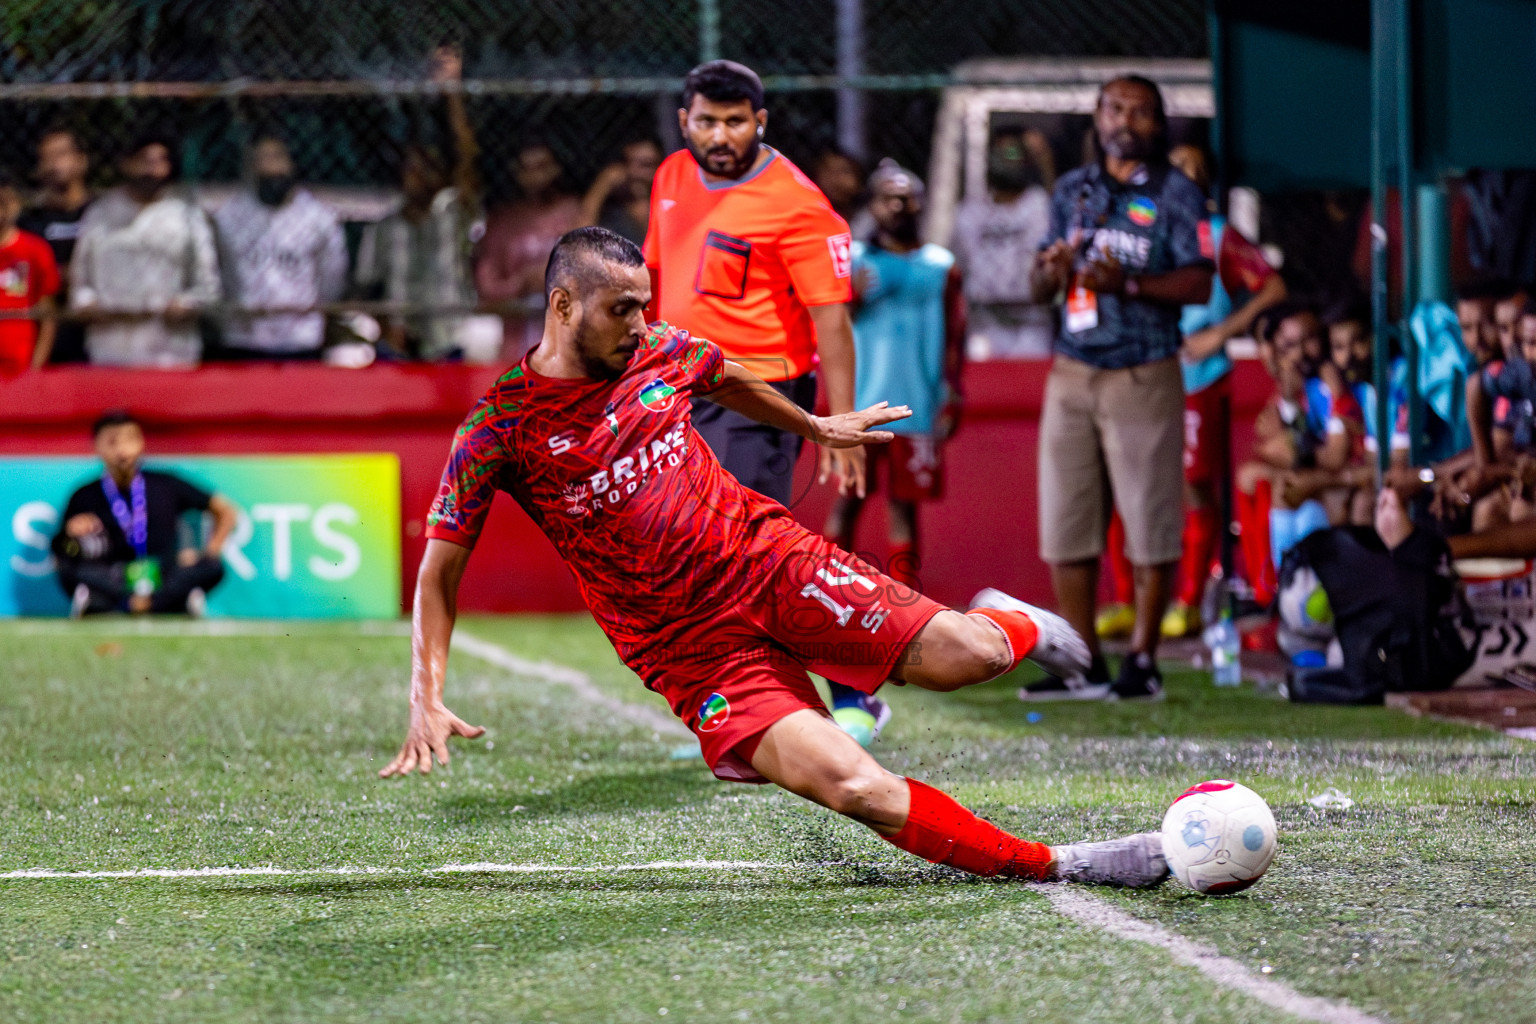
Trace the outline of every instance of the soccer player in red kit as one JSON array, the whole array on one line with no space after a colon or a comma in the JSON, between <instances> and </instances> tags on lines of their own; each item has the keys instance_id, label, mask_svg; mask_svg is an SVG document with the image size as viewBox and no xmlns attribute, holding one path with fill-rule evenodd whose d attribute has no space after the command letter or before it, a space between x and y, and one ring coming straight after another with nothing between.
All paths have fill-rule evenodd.
<instances>
[{"instance_id":1,"label":"soccer player in red kit","mask_svg":"<svg viewBox=\"0 0 1536 1024\"><path fill-rule=\"evenodd\" d=\"M443 704L443 686L458 585L496 491L509 492L543 530L570 566L598 623L623 659L699 737L707 763L721 779L773 783L864 824L904 851L977 874L1135 885L1154 885L1168 874L1158 833L1057 848L1016 838L970 812L936 788L888 772L833 722L806 673L810 669L868 691L889 679L943 692L994 678L1028 657L1055 672L1081 671L1088 663L1087 645L1062 619L994 591L983 591L968 614L942 607L797 524L783 506L746 488L725 471L691 426L690 399L699 395L827 446L846 448L893 437L874 428L908 414L883 404L826 418L809 415L707 342L662 322L645 325L650 282L639 248L603 228L581 228L562 237L548 263L546 325L542 342L492 387L461 425L431 514L414 604L410 726L403 748L380 776L402 775L448 761L448 737L482 735Z\"/></svg>"}]
</instances>

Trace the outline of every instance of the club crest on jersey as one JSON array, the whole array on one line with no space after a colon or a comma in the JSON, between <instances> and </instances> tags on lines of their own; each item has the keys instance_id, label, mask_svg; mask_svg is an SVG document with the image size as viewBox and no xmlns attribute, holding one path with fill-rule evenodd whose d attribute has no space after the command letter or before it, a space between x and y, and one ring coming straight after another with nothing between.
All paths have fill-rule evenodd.
<instances>
[{"instance_id":1,"label":"club crest on jersey","mask_svg":"<svg viewBox=\"0 0 1536 1024\"><path fill-rule=\"evenodd\" d=\"M1127 209L1127 214L1132 223L1140 227L1150 227L1157 219L1157 206L1150 198L1138 196L1130 200Z\"/></svg>"},{"instance_id":2,"label":"club crest on jersey","mask_svg":"<svg viewBox=\"0 0 1536 1024\"><path fill-rule=\"evenodd\" d=\"M604 416L606 425L614 437L617 437L619 433L619 426L616 411L616 404L611 402L606 405L604 412Z\"/></svg>"},{"instance_id":3,"label":"club crest on jersey","mask_svg":"<svg viewBox=\"0 0 1536 1024\"><path fill-rule=\"evenodd\" d=\"M699 709L698 716L697 732L708 733L716 731L725 725L730 718L731 708L727 699L717 692L712 694Z\"/></svg>"},{"instance_id":4,"label":"club crest on jersey","mask_svg":"<svg viewBox=\"0 0 1536 1024\"><path fill-rule=\"evenodd\" d=\"M638 396L638 401L647 411L655 413L663 412L671 408L675 400L677 390L659 377L642 388Z\"/></svg>"}]
</instances>

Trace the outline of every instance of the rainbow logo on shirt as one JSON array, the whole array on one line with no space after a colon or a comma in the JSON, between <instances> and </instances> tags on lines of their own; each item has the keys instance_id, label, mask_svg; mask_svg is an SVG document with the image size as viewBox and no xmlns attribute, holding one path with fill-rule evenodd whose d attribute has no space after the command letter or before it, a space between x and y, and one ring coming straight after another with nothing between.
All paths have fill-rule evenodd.
<instances>
[{"instance_id":1,"label":"rainbow logo on shirt","mask_svg":"<svg viewBox=\"0 0 1536 1024\"><path fill-rule=\"evenodd\" d=\"M677 390L659 377L641 389L638 398L639 403L649 412L664 412L672 406Z\"/></svg>"},{"instance_id":2,"label":"rainbow logo on shirt","mask_svg":"<svg viewBox=\"0 0 1536 1024\"><path fill-rule=\"evenodd\" d=\"M1150 198L1139 196L1131 199L1127 207L1127 214L1132 223L1140 227L1150 227L1155 221L1157 217L1157 210L1156 205Z\"/></svg>"},{"instance_id":3,"label":"rainbow logo on shirt","mask_svg":"<svg viewBox=\"0 0 1536 1024\"><path fill-rule=\"evenodd\" d=\"M729 720L731 708L726 698L717 692L709 697L701 707L698 713L698 724L695 730L700 733L710 733L718 730Z\"/></svg>"}]
</instances>

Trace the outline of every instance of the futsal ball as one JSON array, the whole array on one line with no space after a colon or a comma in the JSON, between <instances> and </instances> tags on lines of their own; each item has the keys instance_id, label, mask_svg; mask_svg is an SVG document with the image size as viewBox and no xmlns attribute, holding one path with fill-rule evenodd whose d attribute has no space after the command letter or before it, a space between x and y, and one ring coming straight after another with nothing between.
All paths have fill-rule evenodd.
<instances>
[{"instance_id":1,"label":"futsal ball","mask_svg":"<svg viewBox=\"0 0 1536 1024\"><path fill-rule=\"evenodd\" d=\"M1236 893L1253 885L1268 869L1275 854L1276 828L1274 817L1262 797L1245 786L1226 780L1211 780L1194 786L1176 799L1165 815L1162 826L1163 850L1170 870L1181 883L1198 892L1214 895Z\"/></svg>"}]
</instances>

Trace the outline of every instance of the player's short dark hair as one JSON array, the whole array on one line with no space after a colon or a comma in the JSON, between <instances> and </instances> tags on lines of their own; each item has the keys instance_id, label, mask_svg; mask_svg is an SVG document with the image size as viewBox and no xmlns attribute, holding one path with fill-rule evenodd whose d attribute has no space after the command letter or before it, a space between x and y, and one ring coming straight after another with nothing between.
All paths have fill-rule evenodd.
<instances>
[{"instance_id":1,"label":"player's short dark hair","mask_svg":"<svg viewBox=\"0 0 1536 1024\"><path fill-rule=\"evenodd\" d=\"M1312 303L1302 299L1290 299L1277 304L1266 311L1269 316L1269 321L1271 328L1271 334L1284 322L1298 316L1308 315L1321 320L1316 306Z\"/></svg>"},{"instance_id":2,"label":"player's short dark hair","mask_svg":"<svg viewBox=\"0 0 1536 1024\"><path fill-rule=\"evenodd\" d=\"M641 250L633 242L610 230L600 227L591 226L575 229L561 236L551 252L546 270L544 287L546 296L556 287L570 288L573 283L584 289L600 275L602 264L614 264L630 268L644 267L645 263Z\"/></svg>"},{"instance_id":3,"label":"player's short dark hair","mask_svg":"<svg viewBox=\"0 0 1536 1024\"><path fill-rule=\"evenodd\" d=\"M726 60L715 60L696 66L686 77L682 96L684 109L690 109L695 96L702 95L709 101L725 103L749 100L754 113L764 107L764 89L760 78L753 70L737 62Z\"/></svg>"},{"instance_id":4,"label":"player's short dark hair","mask_svg":"<svg viewBox=\"0 0 1536 1024\"><path fill-rule=\"evenodd\" d=\"M13 171L6 167L0 166L0 190L20 190L20 179Z\"/></svg>"},{"instance_id":5,"label":"player's short dark hair","mask_svg":"<svg viewBox=\"0 0 1536 1024\"><path fill-rule=\"evenodd\" d=\"M1489 278L1480 278L1468 282L1456 289L1456 301L1461 302L1482 302L1497 301L1509 296L1519 289L1504 280Z\"/></svg>"},{"instance_id":6,"label":"player's short dark hair","mask_svg":"<svg viewBox=\"0 0 1536 1024\"><path fill-rule=\"evenodd\" d=\"M1325 310L1322 318L1325 326L1331 327L1337 324L1349 322L1358 322L1370 328L1373 319L1370 307L1363 301L1358 298L1351 297L1335 302Z\"/></svg>"},{"instance_id":7,"label":"player's short dark hair","mask_svg":"<svg viewBox=\"0 0 1536 1024\"><path fill-rule=\"evenodd\" d=\"M105 430L113 427L130 424L142 426L138 420L127 410L119 408L106 411L93 422L91 434L93 439L97 437Z\"/></svg>"},{"instance_id":8,"label":"player's short dark hair","mask_svg":"<svg viewBox=\"0 0 1536 1024\"><path fill-rule=\"evenodd\" d=\"M1522 317L1531 316L1536 316L1536 298L1529 298L1522 307L1521 314Z\"/></svg>"},{"instance_id":9,"label":"player's short dark hair","mask_svg":"<svg viewBox=\"0 0 1536 1024\"><path fill-rule=\"evenodd\" d=\"M119 154L125 158L134 156L153 145L163 145L174 164L178 154L178 142L174 135L166 129L157 126L140 130L132 135Z\"/></svg>"}]
</instances>

